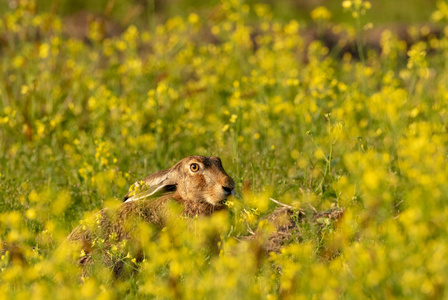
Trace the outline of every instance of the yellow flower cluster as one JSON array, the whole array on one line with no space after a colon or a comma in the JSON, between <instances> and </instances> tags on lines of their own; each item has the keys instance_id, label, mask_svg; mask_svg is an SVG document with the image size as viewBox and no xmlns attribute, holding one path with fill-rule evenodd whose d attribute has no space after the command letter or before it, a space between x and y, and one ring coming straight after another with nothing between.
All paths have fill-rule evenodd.
<instances>
[{"instance_id":1,"label":"yellow flower cluster","mask_svg":"<svg viewBox=\"0 0 448 300\"><path fill-rule=\"evenodd\" d=\"M90 21L83 41L66 32L66 23L53 14L38 13L36 1L10 1L0 17L0 199L0 298L160 298L292 299L447 298L448 242L446 227L448 220L447 126L448 114L448 28L441 28L439 35L431 34L430 25L409 28L410 35L428 38L409 45L390 29L379 35L379 51L366 50L359 44L358 54L338 52L357 36L359 40L365 13L371 8L370 2L362 0L341 1L343 8L355 17L356 28L328 22L335 13L320 5L311 12L313 24L336 33L347 32L332 48L302 35L305 24L296 20L276 21L269 5L235 0L223 0L206 19L201 10L170 18L147 29L135 24L116 34L108 34L100 18ZM130 184L191 154L220 156L228 173L236 180L237 196L227 199L227 209L206 218L184 218L176 204L168 209L166 223L159 227L137 220L122 221L130 236L104 231L101 226L111 217L111 229L122 198L129 190L132 196L149 188L142 183ZM92 234L92 244L82 249L65 241L76 225ZM439 1L432 21L443 22L447 19L447 1ZM274 222L274 210L280 206L289 215ZM75 264L79 259L92 262L83 271ZM331 217L333 211L344 213Z\"/></svg>"},{"instance_id":2,"label":"yellow flower cluster","mask_svg":"<svg viewBox=\"0 0 448 300\"><path fill-rule=\"evenodd\" d=\"M343 1L342 2L342 7L346 10L351 12L353 17L353 18L357 19L361 17L365 14L367 10L371 9L371 4L369 1L359 0L345 0Z\"/></svg>"}]
</instances>

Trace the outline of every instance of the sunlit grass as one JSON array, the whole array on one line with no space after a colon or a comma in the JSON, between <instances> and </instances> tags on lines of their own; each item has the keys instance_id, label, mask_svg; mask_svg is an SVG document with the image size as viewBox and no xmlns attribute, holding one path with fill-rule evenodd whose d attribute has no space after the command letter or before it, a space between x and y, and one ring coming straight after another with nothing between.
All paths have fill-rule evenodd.
<instances>
[{"instance_id":1,"label":"sunlit grass","mask_svg":"<svg viewBox=\"0 0 448 300\"><path fill-rule=\"evenodd\" d=\"M87 42L63 35L63 22L52 14L35 14L33 1L21 1L19 7L3 14L0 25L1 48L0 53L0 240L2 244L0 263L0 298L118 297L199 298L322 298L446 298L445 282L448 274L446 225L448 220L447 126L448 30L409 46L387 30L381 36L381 51L367 51L358 43L359 61L347 53L340 56L317 41L308 42L300 35L300 24L294 20L283 24L273 20L268 7L224 0L213 18L203 19L195 14L170 19L149 32L132 25L119 36L106 39L100 23L91 23ZM98 251L87 271L79 269L75 262L86 254L65 240L74 227L87 224L99 209L118 205L132 183L155 171L168 168L187 155L218 155L237 185L237 197L229 200L229 212L218 212L210 218L173 219L161 230L140 222L136 227L133 241L95 239ZM264 245L275 228L265 219L278 205L270 197L296 209L296 236L287 241L280 252L264 253ZM357 0L340 2L355 17L349 32L362 34L362 16L371 5ZM337 222L325 217L314 219L315 211L344 210L344 215ZM318 8L313 17L322 27L330 16L325 8ZM441 3L433 19L446 27L446 7ZM117 261L123 265L123 275L115 279L113 269ZM305 217L299 217L298 208L304 209Z\"/></svg>"}]
</instances>

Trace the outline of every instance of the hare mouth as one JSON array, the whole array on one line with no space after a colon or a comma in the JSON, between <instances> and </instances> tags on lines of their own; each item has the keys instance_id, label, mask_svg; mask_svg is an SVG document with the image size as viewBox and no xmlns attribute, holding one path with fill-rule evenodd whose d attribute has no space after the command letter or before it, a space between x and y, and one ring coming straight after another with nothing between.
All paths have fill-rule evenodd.
<instances>
[{"instance_id":1,"label":"hare mouth","mask_svg":"<svg viewBox=\"0 0 448 300\"><path fill-rule=\"evenodd\" d=\"M219 194L211 195L207 195L203 200L208 203L214 206L216 206L218 207L226 205L228 199L232 194L225 193L221 193Z\"/></svg>"},{"instance_id":2,"label":"hare mouth","mask_svg":"<svg viewBox=\"0 0 448 300\"><path fill-rule=\"evenodd\" d=\"M225 205L227 200L227 197L226 197L222 199L217 201L218 200L208 199L207 199L206 203L211 204L211 205L216 207L220 207Z\"/></svg>"}]
</instances>

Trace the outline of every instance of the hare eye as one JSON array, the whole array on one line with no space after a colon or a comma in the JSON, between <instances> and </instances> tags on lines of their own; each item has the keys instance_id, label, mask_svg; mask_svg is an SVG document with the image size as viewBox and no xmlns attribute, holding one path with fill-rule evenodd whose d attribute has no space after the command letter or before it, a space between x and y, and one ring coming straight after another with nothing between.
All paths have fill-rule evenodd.
<instances>
[{"instance_id":1,"label":"hare eye","mask_svg":"<svg viewBox=\"0 0 448 300\"><path fill-rule=\"evenodd\" d=\"M192 172L196 172L199 171L200 168L198 164L196 163L194 163L190 165L190 169Z\"/></svg>"}]
</instances>

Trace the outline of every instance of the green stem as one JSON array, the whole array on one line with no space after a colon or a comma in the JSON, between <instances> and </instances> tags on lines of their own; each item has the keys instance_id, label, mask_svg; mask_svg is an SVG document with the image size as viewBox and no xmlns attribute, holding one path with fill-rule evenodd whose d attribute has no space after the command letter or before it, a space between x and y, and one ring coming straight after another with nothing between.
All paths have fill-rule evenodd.
<instances>
[{"instance_id":1,"label":"green stem","mask_svg":"<svg viewBox=\"0 0 448 300\"><path fill-rule=\"evenodd\" d=\"M415 91L415 87L417 82L418 76L418 70L415 70L413 74L412 75L411 81L409 87L409 93L410 95L414 93Z\"/></svg>"},{"instance_id":2,"label":"green stem","mask_svg":"<svg viewBox=\"0 0 448 300\"><path fill-rule=\"evenodd\" d=\"M365 64L365 57L362 44L362 34L361 21L358 17L356 20L356 41L358 54L361 61L364 66Z\"/></svg>"}]
</instances>

